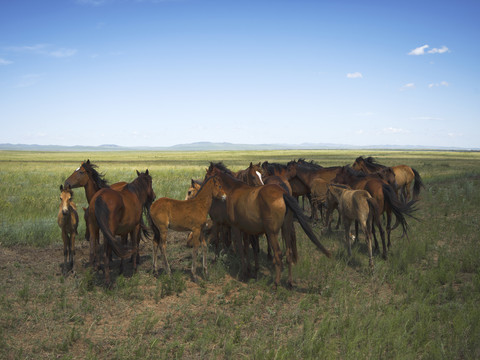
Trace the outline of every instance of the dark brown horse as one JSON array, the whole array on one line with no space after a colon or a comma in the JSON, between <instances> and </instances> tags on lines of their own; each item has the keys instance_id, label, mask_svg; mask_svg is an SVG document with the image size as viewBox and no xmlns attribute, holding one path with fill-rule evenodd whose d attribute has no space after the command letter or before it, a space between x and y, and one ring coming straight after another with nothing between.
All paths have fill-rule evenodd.
<instances>
[{"instance_id":1,"label":"dark brown horse","mask_svg":"<svg viewBox=\"0 0 480 360\"><path fill-rule=\"evenodd\" d=\"M72 189L80 187L84 187L87 203L89 203L97 191L103 188L111 188L114 190L120 190L128 183L124 182L119 182L111 185L104 179L104 175L97 171L97 165L93 164L89 160L82 162L80 166L65 180L64 185L65 188L69 187ZM86 224L86 231L85 238L88 242L90 236L87 222Z\"/></svg>"},{"instance_id":2,"label":"dark brown horse","mask_svg":"<svg viewBox=\"0 0 480 360\"><path fill-rule=\"evenodd\" d=\"M237 171L236 173L233 173L236 178L252 186L257 186L264 185L262 178L262 169L260 163L256 164L254 164L250 161L250 165L244 170Z\"/></svg>"},{"instance_id":3,"label":"dark brown horse","mask_svg":"<svg viewBox=\"0 0 480 360\"><path fill-rule=\"evenodd\" d=\"M343 166L332 181L336 183L349 185L353 189L368 191L372 197L376 200L380 210L380 214L386 213L387 217L387 225L386 225L388 240L388 245L390 248L391 240L391 213L393 212L396 217L398 223L402 224L403 234L407 236L408 225L406 221L406 216L413 217L412 212L416 209L414 208L415 200L405 204L399 201L392 186L374 174L367 174L355 170L348 166ZM383 244L383 257L387 258L387 250L384 242ZM375 231L374 233L376 249L378 247L378 243L375 236Z\"/></svg>"},{"instance_id":4,"label":"dark brown horse","mask_svg":"<svg viewBox=\"0 0 480 360\"><path fill-rule=\"evenodd\" d=\"M119 192L110 188L103 188L96 193L91 200L89 206L89 214L88 223L91 237L90 244L90 263L97 269L97 261L96 256L100 229L104 236L104 252L105 280L107 284L110 283L109 269L109 261L112 250L119 257L123 259L132 255L138 253L138 240L142 223L142 218L143 210L148 209L155 198L155 194L152 187L152 179L147 169L146 173L139 173L137 170L137 177L133 182L126 184ZM129 234L132 240L133 249L126 251L116 244L115 235L119 235L124 236ZM133 260L133 266L136 271L136 258L134 255Z\"/></svg>"},{"instance_id":5,"label":"dark brown horse","mask_svg":"<svg viewBox=\"0 0 480 360\"><path fill-rule=\"evenodd\" d=\"M207 272L206 255L207 250L205 239L202 235L202 231L207 221L207 217L214 198L224 201L226 196L219 181L214 175L205 180L195 196L188 200L177 200L164 197L157 200L152 204L148 215L149 221L154 231L154 243L153 264L154 272L157 272L157 249L160 247L166 273L171 273L166 254L166 243L168 230L169 228L176 231L187 231L192 232L193 251L191 268L193 280L196 281L196 266L198 247L202 245L203 263L203 268L205 276Z\"/></svg>"},{"instance_id":6,"label":"dark brown horse","mask_svg":"<svg viewBox=\"0 0 480 360\"><path fill-rule=\"evenodd\" d=\"M417 200L421 189L424 185L420 175L416 170L406 165L398 165L390 168L384 165L377 163L373 157L364 158L360 156L355 161L352 167L357 170L360 170L366 173L373 173L381 171L385 169L392 169L395 176L395 180L397 187L397 195L400 199L400 191L405 202L411 199L411 185L413 181L413 200Z\"/></svg>"},{"instance_id":7,"label":"dark brown horse","mask_svg":"<svg viewBox=\"0 0 480 360\"><path fill-rule=\"evenodd\" d=\"M282 265L281 254L278 239L280 232L287 234L291 228L291 223L294 215L310 239L324 254L330 257L330 253L319 242L294 198L286 193L280 186L274 184L254 187L241 182L212 164L207 172L207 177L217 174L227 196L226 205L226 210L229 222L232 227L232 236L241 254L241 232L251 235L266 234L268 241L274 252L274 260L275 270L274 287L279 285ZM286 235L287 249L287 262L289 266L289 274L288 285L292 285L291 265L296 262L297 257L296 244L291 244L291 236ZM244 275L247 273L245 259L240 256Z\"/></svg>"},{"instance_id":8,"label":"dark brown horse","mask_svg":"<svg viewBox=\"0 0 480 360\"><path fill-rule=\"evenodd\" d=\"M62 236L64 247L64 264L63 271L67 273L67 268L73 269L75 252L75 238L78 233L77 230L79 219L75 204L73 201L73 192L70 187L65 188L60 184L60 204L57 218L57 222L62 232ZM68 266L67 263L67 256L68 258Z\"/></svg>"}]
</instances>

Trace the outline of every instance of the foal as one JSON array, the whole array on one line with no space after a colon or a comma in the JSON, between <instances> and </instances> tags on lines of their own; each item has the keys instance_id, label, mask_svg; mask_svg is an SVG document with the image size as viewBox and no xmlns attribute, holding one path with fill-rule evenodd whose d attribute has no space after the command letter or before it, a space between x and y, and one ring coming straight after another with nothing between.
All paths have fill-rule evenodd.
<instances>
[{"instance_id":1,"label":"foal","mask_svg":"<svg viewBox=\"0 0 480 360\"><path fill-rule=\"evenodd\" d=\"M157 270L157 255L158 247L160 247L166 273L168 274L172 273L166 255L166 244L168 229L170 228L176 231L191 231L193 245L192 266L191 268L193 280L196 281L196 269L197 253L199 245L202 245L203 261L203 268L205 275L207 271L206 256L207 249L205 240L201 233L204 228L207 221L207 216L214 198L225 200L226 195L216 177L217 176L211 176L204 181L196 196L188 200L177 200L164 197L157 200L152 204L148 213L149 221L154 232L153 255L153 267L155 273Z\"/></svg>"},{"instance_id":2,"label":"foal","mask_svg":"<svg viewBox=\"0 0 480 360\"><path fill-rule=\"evenodd\" d=\"M75 203L72 200L73 196L73 192L69 186L65 188L60 184L60 192L61 190L60 198L61 202L59 208L57 219L58 224L61 229L64 248L64 265L63 269L66 273L68 268L73 269L75 250L75 236L79 233L77 232L78 222L78 216ZM67 256L70 263L67 266Z\"/></svg>"},{"instance_id":3,"label":"foal","mask_svg":"<svg viewBox=\"0 0 480 360\"><path fill-rule=\"evenodd\" d=\"M365 190L351 190L341 185L332 184L328 186L328 192L327 196L333 196L338 203L338 207L345 230L345 238L349 256L351 256L351 240L350 226L353 221L358 221L362 230L365 234L369 253L369 265L373 269L372 246L372 222L378 227L383 241L384 241L384 232L380 220L380 214L378 205L375 199Z\"/></svg>"}]
</instances>

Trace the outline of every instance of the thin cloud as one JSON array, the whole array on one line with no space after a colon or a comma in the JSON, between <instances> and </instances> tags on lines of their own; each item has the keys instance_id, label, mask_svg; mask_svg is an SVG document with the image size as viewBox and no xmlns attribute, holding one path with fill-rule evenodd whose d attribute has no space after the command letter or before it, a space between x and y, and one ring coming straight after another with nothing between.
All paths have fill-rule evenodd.
<instances>
[{"instance_id":1,"label":"thin cloud","mask_svg":"<svg viewBox=\"0 0 480 360\"><path fill-rule=\"evenodd\" d=\"M363 78L363 75L359 72L356 72L352 73L347 73L346 77L351 79L358 78Z\"/></svg>"},{"instance_id":2,"label":"thin cloud","mask_svg":"<svg viewBox=\"0 0 480 360\"><path fill-rule=\"evenodd\" d=\"M426 116L421 116L419 117L415 117L411 118L411 120L422 121L442 121L445 119L441 118Z\"/></svg>"},{"instance_id":3,"label":"thin cloud","mask_svg":"<svg viewBox=\"0 0 480 360\"><path fill-rule=\"evenodd\" d=\"M439 83L432 83L427 86L430 88L439 87L443 86L448 87L449 85L449 83L445 81L443 81Z\"/></svg>"},{"instance_id":4,"label":"thin cloud","mask_svg":"<svg viewBox=\"0 0 480 360\"><path fill-rule=\"evenodd\" d=\"M447 46L443 46L440 48L431 48L431 49L427 51L430 45L426 44L424 45L416 48L412 50L407 54L410 55L414 55L416 56L428 54L442 54L450 51Z\"/></svg>"},{"instance_id":5,"label":"thin cloud","mask_svg":"<svg viewBox=\"0 0 480 360\"><path fill-rule=\"evenodd\" d=\"M433 54L437 53L440 54L448 52L450 52L450 51L447 46L443 46L440 48L432 48L432 49L428 51L428 53Z\"/></svg>"},{"instance_id":6,"label":"thin cloud","mask_svg":"<svg viewBox=\"0 0 480 360\"><path fill-rule=\"evenodd\" d=\"M4 65L8 65L13 63L12 61L6 60L2 58L0 58L0 66Z\"/></svg>"},{"instance_id":7,"label":"thin cloud","mask_svg":"<svg viewBox=\"0 0 480 360\"><path fill-rule=\"evenodd\" d=\"M403 85L400 90L406 90L415 88L415 84L413 83L408 83L404 85Z\"/></svg>"},{"instance_id":8,"label":"thin cloud","mask_svg":"<svg viewBox=\"0 0 480 360\"><path fill-rule=\"evenodd\" d=\"M55 48L49 44L37 44L30 46L20 46L10 47L6 49L14 52L19 52L36 54L41 55L52 57L59 58L71 57L77 53L77 49L61 48Z\"/></svg>"},{"instance_id":9,"label":"thin cloud","mask_svg":"<svg viewBox=\"0 0 480 360\"><path fill-rule=\"evenodd\" d=\"M23 75L15 86L15 88L24 88L33 86L38 83L41 79L42 75L40 74L25 74L27 75Z\"/></svg>"}]
</instances>

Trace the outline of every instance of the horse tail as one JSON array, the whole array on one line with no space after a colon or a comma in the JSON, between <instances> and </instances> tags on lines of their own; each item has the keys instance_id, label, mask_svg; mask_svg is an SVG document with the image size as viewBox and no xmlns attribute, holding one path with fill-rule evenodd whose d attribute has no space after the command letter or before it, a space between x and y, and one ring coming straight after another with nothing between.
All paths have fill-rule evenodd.
<instances>
[{"instance_id":1,"label":"horse tail","mask_svg":"<svg viewBox=\"0 0 480 360\"><path fill-rule=\"evenodd\" d=\"M413 200L407 203L403 203L399 201L392 187L387 184L383 184L382 186L385 200L395 215L397 220L402 226L403 231L402 236L406 235L408 239L407 230L408 232L408 225L406 220L406 216L416 219L412 214L416 209L414 206L417 201Z\"/></svg>"},{"instance_id":2,"label":"horse tail","mask_svg":"<svg viewBox=\"0 0 480 360\"><path fill-rule=\"evenodd\" d=\"M295 198L287 194L284 194L283 197L286 205L293 213L295 217L298 221L304 231L310 239L317 247L321 251L328 257L331 257L331 253L320 243L309 224L308 219L303 212Z\"/></svg>"},{"instance_id":3,"label":"horse tail","mask_svg":"<svg viewBox=\"0 0 480 360\"><path fill-rule=\"evenodd\" d=\"M160 240L160 232L158 228L155 224L152 217L150 212L150 208L149 208L146 215L147 215L147 218L149 225L153 232L154 237L153 240L156 244L159 244Z\"/></svg>"},{"instance_id":4,"label":"horse tail","mask_svg":"<svg viewBox=\"0 0 480 360\"><path fill-rule=\"evenodd\" d=\"M417 200L420 192L420 189L425 187L422 181L420 174L413 168L412 169L415 177L413 191L413 199Z\"/></svg>"},{"instance_id":5,"label":"horse tail","mask_svg":"<svg viewBox=\"0 0 480 360\"><path fill-rule=\"evenodd\" d=\"M136 250L134 249L126 251L117 246L114 235L112 233L109 227L108 219L110 214L108 207L105 202L100 196L95 201L95 215L97 223L104 236L105 240L112 249L117 256L122 259L127 258L136 253Z\"/></svg>"}]
</instances>

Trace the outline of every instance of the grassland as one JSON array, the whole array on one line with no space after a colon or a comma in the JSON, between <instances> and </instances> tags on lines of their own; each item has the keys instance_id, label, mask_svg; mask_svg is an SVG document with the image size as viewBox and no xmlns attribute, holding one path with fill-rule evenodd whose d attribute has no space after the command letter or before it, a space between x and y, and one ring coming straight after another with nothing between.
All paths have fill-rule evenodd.
<instances>
[{"instance_id":1,"label":"grassland","mask_svg":"<svg viewBox=\"0 0 480 360\"><path fill-rule=\"evenodd\" d=\"M169 234L168 254L175 275L154 277L151 273L151 245L142 242L142 263L136 275L129 270L119 277L116 261L114 288L103 287L103 274L94 274L86 263L88 249L83 241L77 242L77 262L74 275L63 277L59 265L63 261L60 231L56 225L59 185L87 158L97 164L109 182L134 180L136 170L151 170L156 195L183 198L190 179L202 177L209 161L223 161L234 170L246 167L250 161L284 162L301 157L314 160L325 166L351 164L358 153L351 151L200 152L196 153L165 152L53 153L4 151L0 156L0 358L11 359L37 358L94 359L249 358L269 359L316 358L369 359L374 358L419 359L480 359L480 250L478 245L480 222L480 154L456 152L400 152L362 151L362 155L372 155L385 165L408 164L419 171L425 183L417 214L421 221L410 221L410 240L402 239L398 230L394 232L390 257L385 261L376 255L374 274L369 274L366 247L361 243L355 244L352 258L348 258L341 242L341 231L320 238L322 243L334 252L334 259L327 259L317 251L299 230L299 261L294 270L294 290L271 290L271 265L265 257L265 241L262 242L261 273L258 279L246 283L238 281L239 265L234 253L226 251L213 263L213 252L209 251L210 277L197 284L192 283L188 274L192 252L184 246L186 234ZM77 189L74 196L78 205L86 206L83 189ZM81 237L86 229L82 221L79 231ZM318 223L315 228L319 234L322 227Z\"/></svg>"}]
</instances>

